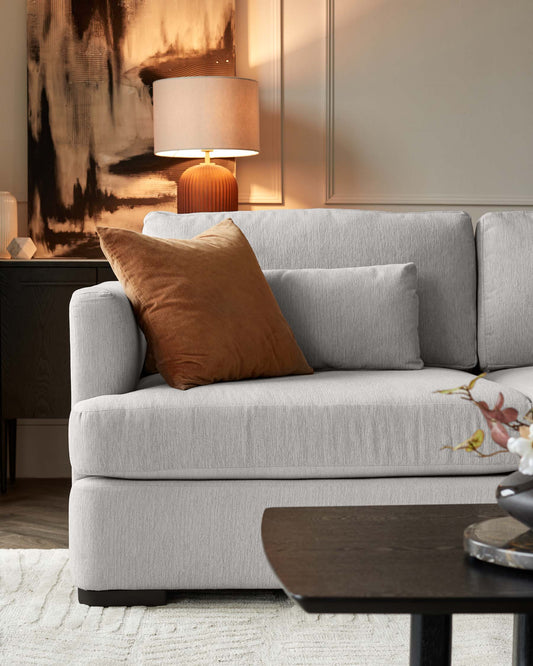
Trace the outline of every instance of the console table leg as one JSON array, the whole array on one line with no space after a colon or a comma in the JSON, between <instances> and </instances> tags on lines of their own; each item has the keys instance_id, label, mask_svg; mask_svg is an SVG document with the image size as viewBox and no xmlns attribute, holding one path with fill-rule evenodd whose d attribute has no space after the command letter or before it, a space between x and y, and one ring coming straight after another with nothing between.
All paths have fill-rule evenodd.
<instances>
[{"instance_id":1,"label":"console table leg","mask_svg":"<svg viewBox=\"0 0 533 666\"><path fill-rule=\"evenodd\" d=\"M412 614L411 619L410 658L410 666L450 666L451 662L452 630L452 615L428 615Z\"/></svg>"},{"instance_id":2,"label":"console table leg","mask_svg":"<svg viewBox=\"0 0 533 666\"><path fill-rule=\"evenodd\" d=\"M11 483L14 483L16 478L16 446L17 424L16 419L9 419L7 422L7 439L9 450L8 449L9 463L9 478Z\"/></svg>"},{"instance_id":3,"label":"console table leg","mask_svg":"<svg viewBox=\"0 0 533 666\"><path fill-rule=\"evenodd\" d=\"M533 666L533 614L517 614L514 616L513 649L513 666Z\"/></svg>"}]
</instances>

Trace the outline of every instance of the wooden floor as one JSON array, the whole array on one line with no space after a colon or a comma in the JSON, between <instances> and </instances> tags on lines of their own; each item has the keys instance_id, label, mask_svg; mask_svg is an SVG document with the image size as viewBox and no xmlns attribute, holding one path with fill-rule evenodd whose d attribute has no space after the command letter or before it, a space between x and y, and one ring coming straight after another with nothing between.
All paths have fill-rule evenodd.
<instances>
[{"instance_id":1,"label":"wooden floor","mask_svg":"<svg viewBox=\"0 0 533 666\"><path fill-rule=\"evenodd\" d=\"M8 487L7 493L0 495L0 548L68 548L68 497L71 484L70 479L20 479Z\"/></svg>"}]
</instances>

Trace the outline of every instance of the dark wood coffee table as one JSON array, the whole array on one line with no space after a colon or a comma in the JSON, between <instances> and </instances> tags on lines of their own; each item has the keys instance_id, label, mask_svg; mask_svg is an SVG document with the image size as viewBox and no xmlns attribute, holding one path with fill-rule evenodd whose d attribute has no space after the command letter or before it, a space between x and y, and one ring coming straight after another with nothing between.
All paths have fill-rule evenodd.
<instances>
[{"instance_id":1,"label":"dark wood coffee table","mask_svg":"<svg viewBox=\"0 0 533 666\"><path fill-rule=\"evenodd\" d=\"M308 613L356 613L411 614L411 665L448 666L451 662L452 613L515 613L513 658L515 666L533 666L533 573L481 562L466 555L463 550L463 530L472 523L504 515L496 505L430 505L414 506L288 508L269 508L263 513L262 536L265 553L275 574L288 594Z\"/></svg>"}]
</instances>

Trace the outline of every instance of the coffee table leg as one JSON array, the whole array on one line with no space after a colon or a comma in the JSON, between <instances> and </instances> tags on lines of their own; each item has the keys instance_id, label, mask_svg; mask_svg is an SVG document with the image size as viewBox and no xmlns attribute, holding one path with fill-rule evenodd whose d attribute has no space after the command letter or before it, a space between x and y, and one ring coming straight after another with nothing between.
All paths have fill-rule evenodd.
<instances>
[{"instance_id":1,"label":"coffee table leg","mask_svg":"<svg viewBox=\"0 0 533 666\"><path fill-rule=\"evenodd\" d=\"M533 666L533 614L516 614L514 618L513 657L513 666Z\"/></svg>"},{"instance_id":2,"label":"coffee table leg","mask_svg":"<svg viewBox=\"0 0 533 666\"><path fill-rule=\"evenodd\" d=\"M426 615L412 614L411 619L410 660L410 666L450 666L451 662L452 628L452 615Z\"/></svg>"}]
</instances>

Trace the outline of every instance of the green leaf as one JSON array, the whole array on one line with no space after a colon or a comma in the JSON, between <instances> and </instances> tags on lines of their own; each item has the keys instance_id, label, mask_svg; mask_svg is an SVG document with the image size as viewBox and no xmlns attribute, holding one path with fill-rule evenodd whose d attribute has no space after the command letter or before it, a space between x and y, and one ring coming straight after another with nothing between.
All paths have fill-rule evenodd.
<instances>
[{"instance_id":1,"label":"green leaf","mask_svg":"<svg viewBox=\"0 0 533 666\"><path fill-rule=\"evenodd\" d=\"M468 385L469 386L466 387L468 391L472 390L476 382L480 379L485 377L487 373L485 372L482 373L474 378Z\"/></svg>"},{"instance_id":2,"label":"green leaf","mask_svg":"<svg viewBox=\"0 0 533 666\"><path fill-rule=\"evenodd\" d=\"M474 451L481 447L483 443L485 436L484 431L478 428L472 436L459 444L455 446L446 446L441 448L446 449L450 449L453 451L463 450L470 451Z\"/></svg>"}]
</instances>

